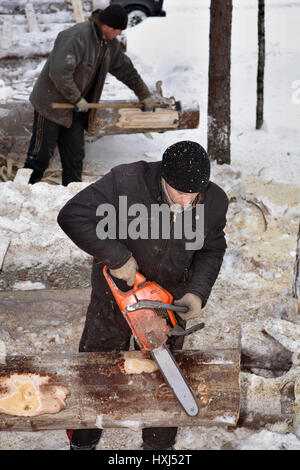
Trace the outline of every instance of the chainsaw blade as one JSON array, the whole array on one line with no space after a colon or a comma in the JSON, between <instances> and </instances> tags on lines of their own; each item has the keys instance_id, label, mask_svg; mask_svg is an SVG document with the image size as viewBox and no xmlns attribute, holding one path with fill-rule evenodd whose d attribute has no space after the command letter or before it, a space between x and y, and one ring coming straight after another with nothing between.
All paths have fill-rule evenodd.
<instances>
[{"instance_id":1,"label":"chainsaw blade","mask_svg":"<svg viewBox=\"0 0 300 470\"><path fill-rule=\"evenodd\" d=\"M199 412L199 408L196 399L194 395L182 374L177 364L168 348L164 345L163 345L151 351L151 355L157 364L167 383L171 388L173 393L186 413L190 416L196 416Z\"/></svg>"}]
</instances>

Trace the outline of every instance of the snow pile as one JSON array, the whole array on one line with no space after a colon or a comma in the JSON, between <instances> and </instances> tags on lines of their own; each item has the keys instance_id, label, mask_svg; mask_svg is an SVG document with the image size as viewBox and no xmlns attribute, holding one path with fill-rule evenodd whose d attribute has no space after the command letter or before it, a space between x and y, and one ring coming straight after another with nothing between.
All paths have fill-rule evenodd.
<instances>
[{"instance_id":1,"label":"snow pile","mask_svg":"<svg viewBox=\"0 0 300 470\"><path fill-rule=\"evenodd\" d=\"M299 363L300 338L299 333L299 319L295 313L295 300L291 296L300 208L300 161L299 138L300 107L293 98L294 82L299 79L297 41L300 6L296 2L268 1L266 7L266 30L267 52L265 83L265 124L259 132L254 129L255 123L257 49L257 2L234 0L232 50L232 108L231 165L212 165L212 179L226 191L230 200L226 230L228 247L221 272L202 315L206 326L199 334L187 337L186 348L234 347L239 343L241 331L243 350L271 364L272 360L292 361L294 374ZM141 134L133 135L107 136L96 142L86 142L85 168L103 174L116 164L140 160L157 161L167 147L178 140L196 140L206 147L209 25L209 0L165 0L166 18L151 18L127 32L128 53L148 85L153 89L157 80L162 80L164 96L174 96L186 103L199 100L202 120L198 129L174 131L146 136ZM15 272L36 266L49 273L59 265L88 264L88 257L67 238L56 223L57 214L66 201L87 185L87 181L63 187L40 183L33 186L22 186L14 182L0 183L0 214L1 250L6 251L2 273ZM21 326L21 317L8 307L8 321L15 323L0 331L0 355L3 343L10 350L40 351L73 350L80 335L84 318L80 310L76 327L71 326L74 315L73 305L58 303L51 320L38 315L38 302L28 326ZM299 449L299 412L293 426L275 425L257 432L241 427L233 430L201 427L179 429L176 449ZM6 434L6 448L61 448L67 441L64 432ZM141 443L140 433L129 430L105 430L98 449L136 449ZM104 90L103 99L127 99L133 97L133 93L110 76ZM42 294L47 279L25 279L13 277L10 283L15 295L21 290L36 289L35 294ZM21 96L28 96L32 82L41 69L42 62L33 68L25 68L18 87ZM249 374L258 387L267 380ZM63 17L63 12L56 12L56 19Z\"/></svg>"},{"instance_id":2,"label":"snow pile","mask_svg":"<svg viewBox=\"0 0 300 470\"><path fill-rule=\"evenodd\" d=\"M246 438L232 441L223 446L223 450L290 450L300 450L300 442L295 435L289 433L287 434L282 434L265 430L263 430Z\"/></svg>"},{"instance_id":3,"label":"snow pile","mask_svg":"<svg viewBox=\"0 0 300 470\"><path fill-rule=\"evenodd\" d=\"M4 237L10 238L10 246L5 258L4 268L11 265L24 268L36 265L48 265L54 263L60 265L68 261L76 262L78 260L82 261L88 257L69 240L61 230L56 221L59 210L71 197L84 187L84 183L73 183L67 187L50 185L46 183L41 183L31 186L19 186L14 182L9 181L0 185L1 214L0 221L0 230Z\"/></svg>"}]
</instances>

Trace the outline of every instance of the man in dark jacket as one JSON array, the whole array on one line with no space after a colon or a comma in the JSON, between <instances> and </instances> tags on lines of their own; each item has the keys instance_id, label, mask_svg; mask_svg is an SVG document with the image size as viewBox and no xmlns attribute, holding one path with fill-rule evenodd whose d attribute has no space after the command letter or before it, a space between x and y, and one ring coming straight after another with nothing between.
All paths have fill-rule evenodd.
<instances>
[{"instance_id":1,"label":"man in dark jacket","mask_svg":"<svg viewBox=\"0 0 300 470\"><path fill-rule=\"evenodd\" d=\"M177 318L179 323L185 325L186 320L199 316L207 301L220 269L226 248L224 232L228 203L227 196L221 188L210 181L210 163L206 152L197 142L183 141L171 146L164 152L162 162L149 163L142 161L117 166L102 178L73 197L61 210L58 216L59 225L78 247L93 256L92 285L92 294L79 351L86 352L128 350L131 332L116 303L103 275L103 266L107 265L119 288L124 291L134 284L137 269L149 280L155 281L173 294L176 304L188 306L189 310ZM147 220L149 227L153 221L154 208L170 208L171 228L169 235L163 235L165 226L158 229L159 236L147 236L151 231L144 230L144 236L137 237L130 224ZM177 429L173 428L148 428L143 430L144 449L167 449L174 445ZM88 449L96 447L102 430L89 430L76 430L69 433L71 440L71 449ZM181 236L175 236L175 224L180 211L190 211L194 239L199 241L188 248L186 231L182 229ZM172 349L182 348L183 340L174 338L169 343ZM204 210L203 226L196 225L200 209ZM140 217L133 217L138 207L143 212ZM129 210L124 213L125 197ZM165 214L160 223L165 224ZM114 209L109 216L110 208ZM148 219L144 214L150 214Z\"/></svg>"},{"instance_id":2,"label":"man in dark jacket","mask_svg":"<svg viewBox=\"0 0 300 470\"><path fill-rule=\"evenodd\" d=\"M132 89L144 106L144 111L152 111L154 106L150 91L140 76L127 55L123 53L119 42L116 38L127 26L127 13L120 5L112 5L103 10L97 10L90 16L89 20L78 24L58 34L54 47L29 97L34 109L33 131L24 168L33 168L30 180L32 184L41 180L57 145L59 150L62 166L62 184L67 186L70 182L81 181L82 171L82 164L84 157L84 129L92 130L95 117L96 109L88 109L88 102L97 103L101 96L106 76L108 72ZM67 102L77 106L72 109L53 109L51 106L53 102L63 103Z\"/></svg>"}]
</instances>

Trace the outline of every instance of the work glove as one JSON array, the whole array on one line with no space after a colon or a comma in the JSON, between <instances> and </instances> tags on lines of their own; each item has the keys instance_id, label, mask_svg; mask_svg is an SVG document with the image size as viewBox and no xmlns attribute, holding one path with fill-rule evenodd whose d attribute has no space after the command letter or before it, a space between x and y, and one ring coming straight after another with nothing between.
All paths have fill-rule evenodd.
<instances>
[{"instance_id":1,"label":"work glove","mask_svg":"<svg viewBox=\"0 0 300 470\"><path fill-rule=\"evenodd\" d=\"M79 112L87 112L89 110L88 106L88 102L82 97L75 105L75 110Z\"/></svg>"},{"instance_id":2,"label":"work glove","mask_svg":"<svg viewBox=\"0 0 300 470\"><path fill-rule=\"evenodd\" d=\"M176 312L183 320L189 320L196 317L200 314L202 306L202 301L200 297L192 293L187 293L181 298L173 302L174 305L184 306L188 307L188 311L186 313Z\"/></svg>"},{"instance_id":3,"label":"work glove","mask_svg":"<svg viewBox=\"0 0 300 470\"><path fill-rule=\"evenodd\" d=\"M133 256L131 256L125 264L119 268L115 269L110 269L110 274L111 272L112 276L125 281L126 282L128 286L132 286L134 284L136 276L136 272L138 268L137 262Z\"/></svg>"},{"instance_id":4,"label":"work glove","mask_svg":"<svg viewBox=\"0 0 300 470\"><path fill-rule=\"evenodd\" d=\"M153 96L149 96L142 100L141 101L141 102L143 105L142 111L150 112L151 111L155 112L155 103L152 97Z\"/></svg>"}]
</instances>

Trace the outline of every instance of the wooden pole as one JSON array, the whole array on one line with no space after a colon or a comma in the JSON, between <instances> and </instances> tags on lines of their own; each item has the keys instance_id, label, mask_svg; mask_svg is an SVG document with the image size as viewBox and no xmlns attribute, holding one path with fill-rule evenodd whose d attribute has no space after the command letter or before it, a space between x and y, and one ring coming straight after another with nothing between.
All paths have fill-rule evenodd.
<instances>
[{"instance_id":1,"label":"wooden pole","mask_svg":"<svg viewBox=\"0 0 300 470\"><path fill-rule=\"evenodd\" d=\"M37 32L40 30L36 16L33 5L31 3L27 3L25 6L25 11L28 24L28 27L30 32Z\"/></svg>"},{"instance_id":2,"label":"wooden pole","mask_svg":"<svg viewBox=\"0 0 300 470\"><path fill-rule=\"evenodd\" d=\"M174 356L197 398L200 409L198 416L190 417L184 412L170 389L165 383L162 375L154 362L146 359L140 351L105 353L51 354L30 357L18 356L7 356L0 364L0 419L0 430L33 431L50 429L127 427L136 430L145 427L216 425L234 426L238 421L240 393L239 385L240 363L240 351L235 349L206 351L176 351ZM47 414L39 414L40 404ZM9 411L6 407L10 404L14 408Z\"/></svg>"},{"instance_id":3,"label":"wooden pole","mask_svg":"<svg viewBox=\"0 0 300 470\"><path fill-rule=\"evenodd\" d=\"M85 21L82 5L81 0L72 0L72 4L75 17L77 23Z\"/></svg>"}]
</instances>

